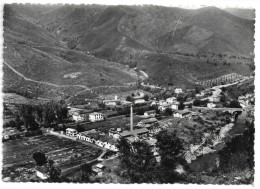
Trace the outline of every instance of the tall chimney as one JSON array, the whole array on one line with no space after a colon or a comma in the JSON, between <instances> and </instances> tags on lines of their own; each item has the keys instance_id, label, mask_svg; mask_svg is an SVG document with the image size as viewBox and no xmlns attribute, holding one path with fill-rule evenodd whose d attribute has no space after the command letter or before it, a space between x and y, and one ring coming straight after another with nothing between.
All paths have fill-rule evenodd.
<instances>
[{"instance_id":1,"label":"tall chimney","mask_svg":"<svg viewBox=\"0 0 260 189\"><path fill-rule=\"evenodd\" d=\"M130 131L133 131L133 108L131 103L130 110Z\"/></svg>"}]
</instances>

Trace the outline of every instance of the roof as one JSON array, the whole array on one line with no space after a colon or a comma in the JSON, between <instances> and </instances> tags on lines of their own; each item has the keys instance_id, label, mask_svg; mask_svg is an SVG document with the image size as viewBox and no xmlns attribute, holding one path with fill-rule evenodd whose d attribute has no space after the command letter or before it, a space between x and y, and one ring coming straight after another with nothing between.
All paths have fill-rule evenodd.
<instances>
[{"instance_id":1,"label":"roof","mask_svg":"<svg viewBox=\"0 0 260 189\"><path fill-rule=\"evenodd\" d=\"M170 97L165 100L171 99L175 99L176 100L178 98L174 97Z\"/></svg>"},{"instance_id":2,"label":"roof","mask_svg":"<svg viewBox=\"0 0 260 189\"><path fill-rule=\"evenodd\" d=\"M101 169L106 167L102 164L98 163L96 166L96 167Z\"/></svg>"},{"instance_id":3,"label":"roof","mask_svg":"<svg viewBox=\"0 0 260 189\"><path fill-rule=\"evenodd\" d=\"M89 114L90 115L97 115L104 114L99 112L94 112Z\"/></svg>"},{"instance_id":4,"label":"roof","mask_svg":"<svg viewBox=\"0 0 260 189\"><path fill-rule=\"evenodd\" d=\"M146 111L143 113L156 113L156 110L151 110L150 111Z\"/></svg>"},{"instance_id":5,"label":"roof","mask_svg":"<svg viewBox=\"0 0 260 189\"><path fill-rule=\"evenodd\" d=\"M138 129L131 131L125 131L119 134L123 137L130 136L133 135L131 136L136 136L140 134L148 133L149 132L148 129L144 128L140 128L142 129Z\"/></svg>"},{"instance_id":6,"label":"roof","mask_svg":"<svg viewBox=\"0 0 260 189\"><path fill-rule=\"evenodd\" d=\"M152 139L148 140L145 140L145 142L146 142L151 146L155 146L157 141L156 139Z\"/></svg>"},{"instance_id":7,"label":"roof","mask_svg":"<svg viewBox=\"0 0 260 189\"><path fill-rule=\"evenodd\" d=\"M149 118L151 119L146 119L139 121L142 122L144 124L150 123L157 122L157 119L155 118Z\"/></svg>"},{"instance_id":8,"label":"roof","mask_svg":"<svg viewBox=\"0 0 260 189\"><path fill-rule=\"evenodd\" d=\"M179 110L175 112L178 113L179 113L183 115L183 114L187 114L192 113L188 110Z\"/></svg>"},{"instance_id":9,"label":"roof","mask_svg":"<svg viewBox=\"0 0 260 189\"><path fill-rule=\"evenodd\" d=\"M71 128L67 128L66 131L68 130L69 131L78 131L75 129Z\"/></svg>"},{"instance_id":10,"label":"roof","mask_svg":"<svg viewBox=\"0 0 260 189\"><path fill-rule=\"evenodd\" d=\"M78 133L85 136L89 136L90 133L96 133L98 132L94 129L91 130Z\"/></svg>"},{"instance_id":11,"label":"roof","mask_svg":"<svg viewBox=\"0 0 260 189\"><path fill-rule=\"evenodd\" d=\"M103 103L110 102L120 102L120 100L103 100Z\"/></svg>"}]
</instances>

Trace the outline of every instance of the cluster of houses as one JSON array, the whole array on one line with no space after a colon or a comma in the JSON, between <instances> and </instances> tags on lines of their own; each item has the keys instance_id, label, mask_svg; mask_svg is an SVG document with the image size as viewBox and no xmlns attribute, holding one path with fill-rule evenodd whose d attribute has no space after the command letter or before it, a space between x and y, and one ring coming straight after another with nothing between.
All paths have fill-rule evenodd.
<instances>
[{"instance_id":1,"label":"cluster of houses","mask_svg":"<svg viewBox=\"0 0 260 189\"><path fill-rule=\"evenodd\" d=\"M76 122L88 121L93 122L101 121L105 120L105 115L103 113L99 112L91 112L91 110L86 109L70 108L68 114L69 112L69 117Z\"/></svg>"},{"instance_id":2,"label":"cluster of houses","mask_svg":"<svg viewBox=\"0 0 260 189\"><path fill-rule=\"evenodd\" d=\"M115 140L112 136L108 135L104 134L106 133L98 132L98 131L94 129L89 131L86 131L78 133L76 129L71 128L67 128L66 131L66 135L73 137L75 137L79 140L85 141L91 143L92 143L100 147L105 148L112 151L118 151L118 150L115 144Z\"/></svg>"}]
</instances>

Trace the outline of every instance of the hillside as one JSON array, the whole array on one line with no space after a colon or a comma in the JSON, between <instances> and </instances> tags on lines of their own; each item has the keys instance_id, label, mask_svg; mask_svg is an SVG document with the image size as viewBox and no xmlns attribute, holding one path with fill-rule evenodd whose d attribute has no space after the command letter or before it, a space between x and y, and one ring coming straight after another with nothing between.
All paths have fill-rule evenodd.
<instances>
[{"instance_id":1,"label":"hillside","mask_svg":"<svg viewBox=\"0 0 260 189\"><path fill-rule=\"evenodd\" d=\"M252 59L252 53L254 49L254 20L245 19L227 11L213 7L208 7L195 10L182 9L173 7L151 6L129 6L77 5L22 5L14 4L4 6L4 60L14 69L28 78L41 82L47 82L57 85L55 90L62 92L61 88L82 88L78 90L89 90L93 87L104 86L122 86L137 80L137 73L130 68L135 68L147 72L150 81L162 85L170 84L185 87L193 87L196 81L215 78L225 74L234 73L249 75L251 71ZM5 75L5 82L10 79L12 70L4 65ZM10 85L5 85L4 89L10 89Z\"/></svg>"},{"instance_id":2,"label":"hillside","mask_svg":"<svg viewBox=\"0 0 260 189\"><path fill-rule=\"evenodd\" d=\"M135 72L126 66L120 64L99 59L81 52L79 51L71 50L65 45L52 33L42 28L31 22L8 6L5 6L4 23L4 91L12 90L16 89L18 91L25 87L26 89L27 82L38 84L42 84L44 86L49 86L45 88L47 90L50 85L56 91L63 93L66 88L72 90L69 94L73 91L76 92L75 88L81 88L81 90L90 89L97 86L121 86L129 82L133 82L138 78ZM21 82L25 78L29 79L23 85Z\"/></svg>"}]
</instances>

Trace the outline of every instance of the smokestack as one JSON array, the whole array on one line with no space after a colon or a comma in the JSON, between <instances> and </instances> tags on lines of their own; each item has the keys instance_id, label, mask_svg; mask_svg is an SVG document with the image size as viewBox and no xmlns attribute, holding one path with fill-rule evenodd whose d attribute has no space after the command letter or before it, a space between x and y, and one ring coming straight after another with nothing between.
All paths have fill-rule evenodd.
<instances>
[{"instance_id":1,"label":"smokestack","mask_svg":"<svg viewBox=\"0 0 260 189\"><path fill-rule=\"evenodd\" d=\"M130 131L133 131L133 108L131 103L130 110Z\"/></svg>"}]
</instances>

